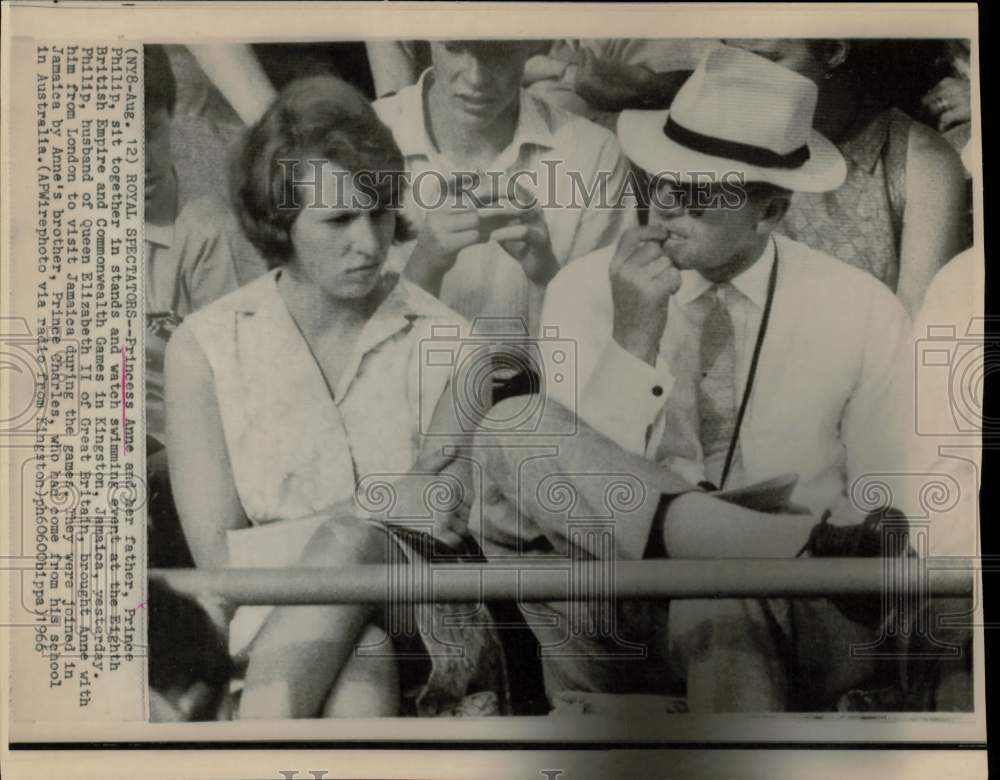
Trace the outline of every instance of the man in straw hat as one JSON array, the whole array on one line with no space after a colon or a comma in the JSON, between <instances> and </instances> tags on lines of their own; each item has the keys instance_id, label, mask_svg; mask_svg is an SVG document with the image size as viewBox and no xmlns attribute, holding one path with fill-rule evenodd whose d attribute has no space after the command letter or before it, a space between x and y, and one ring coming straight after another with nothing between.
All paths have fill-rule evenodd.
<instances>
[{"instance_id":1,"label":"man in straw hat","mask_svg":"<svg viewBox=\"0 0 1000 780\"><path fill-rule=\"evenodd\" d=\"M568 518L612 517L614 549L588 550L597 559L833 556L882 554L884 527L907 528L901 517L887 523L878 499L866 505L865 478L899 472L905 450L909 328L906 312L887 288L861 271L775 233L793 191L830 191L845 179L845 164L834 145L811 130L817 89L809 80L755 55L721 45L707 53L668 111L623 111L617 133L627 156L652 177L649 225L628 230L617 244L579 259L558 274L548 291L541 322L577 344L577 385L547 376L548 394L581 417L580 437L556 442L560 456L553 462L579 492L569 517L546 506L544 467L508 447L488 452L487 472L501 494L519 505L517 534L525 536L528 516L549 541L568 537ZM877 671L873 660L851 658L851 645L876 641L884 619L873 600L673 600L667 615L650 605L632 614L619 610L612 643L596 636L593 617L565 605L526 605L526 614L553 611L566 619L559 629L533 623L542 646L548 688L596 692L656 691L638 682L657 659L684 682L691 711L767 711L821 708ZM601 500L587 480L601 470L635 476L643 482L630 506L600 515ZM482 516L486 550L502 518L487 494ZM638 633L645 632L645 663L621 655ZM742 507L705 494L716 486ZM614 644L620 660L608 662L607 645ZM648 495L665 497L653 510Z\"/></svg>"}]
</instances>

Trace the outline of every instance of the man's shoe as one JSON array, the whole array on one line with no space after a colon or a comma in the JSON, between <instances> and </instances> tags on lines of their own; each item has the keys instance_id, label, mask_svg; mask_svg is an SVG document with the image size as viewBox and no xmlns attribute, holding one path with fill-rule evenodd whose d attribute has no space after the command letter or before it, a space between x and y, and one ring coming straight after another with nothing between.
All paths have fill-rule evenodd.
<instances>
[{"instance_id":1,"label":"man's shoe","mask_svg":"<svg viewBox=\"0 0 1000 780\"><path fill-rule=\"evenodd\" d=\"M908 524L903 513L891 506L870 513L862 523L842 526L836 526L829 522L830 512L825 512L820 521L813 529L798 556L808 553L810 557L820 558L913 556L917 555L908 543ZM882 625L886 616L883 612L881 596L870 596L838 598L834 596L829 599L848 619L876 630ZM887 525L893 528L893 533L887 533Z\"/></svg>"},{"instance_id":2,"label":"man's shoe","mask_svg":"<svg viewBox=\"0 0 1000 780\"><path fill-rule=\"evenodd\" d=\"M908 525L905 514L894 508L888 507L869 514L862 523L841 526L830 524L829 519L832 514L828 511L823 514L820 523L813 527L808 540L798 554L800 556L807 552L812 557L822 558L839 557L879 557L889 553L900 554L896 549L901 541L909 554L913 554L908 543ZM886 533L885 525L891 525L896 532L890 538ZM886 540L891 538L896 542L888 550L884 549Z\"/></svg>"}]
</instances>

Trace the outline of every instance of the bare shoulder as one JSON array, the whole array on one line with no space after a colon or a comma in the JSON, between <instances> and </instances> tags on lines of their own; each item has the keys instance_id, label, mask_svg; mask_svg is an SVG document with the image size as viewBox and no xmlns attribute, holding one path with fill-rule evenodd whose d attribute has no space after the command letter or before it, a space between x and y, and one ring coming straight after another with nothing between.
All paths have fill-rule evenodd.
<instances>
[{"instance_id":1,"label":"bare shoulder","mask_svg":"<svg viewBox=\"0 0 1000 780\"><path fill-rule=\"evenodd\" d=\"M935 187L961 185L964 181L964 172L959 155L949 143L936 131L918 122L913 122L910 127L908 140L907 169L908 191L918 193L929 187Z\"/></svg>"},{"instance_id":2,"label":"bare shoulder","mask_svg":"<svg viewBox=\"0 0 1000 780\"><path fill-rule=\"evenodd\" d=\"M174 332L167 344L165 356L165 374L170 384L182 383L188 386L211 382L212 373L208 359L189 322L185 321Z\"/></svg>"}]
</instances>

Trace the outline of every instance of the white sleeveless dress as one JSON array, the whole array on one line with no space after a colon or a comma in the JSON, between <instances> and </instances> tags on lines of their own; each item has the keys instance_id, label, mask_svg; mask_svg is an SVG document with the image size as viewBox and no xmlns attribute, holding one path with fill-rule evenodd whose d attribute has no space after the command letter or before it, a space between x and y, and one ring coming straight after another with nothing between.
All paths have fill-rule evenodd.
<instances>
[{"instance_id":1,"label":"white sleeveless dress","mask_svg":"<svg viewBox=\"0 0 1000 780\"><path fill-rule=\"evenodd\" d=\"M383 282L392 288L364 328L331 396L324 377L278 292L279 269L274 270L189 316L181 327L189 328L205 354L212 370L226 445L235 485L251 527L228 532L229 560L233 567L284 567L297 562L314 531L328 518L323 514L354 499L356 488L377 497L379 488L412 468L419 451L421 426L426 425L450 378L450 366L428 365L426 350L443 333L467 332L463 318L423 290L391 274ZM417 611L417 625L426 648L439 651L442 638L451 651L431 653L432 673L423 689L415 694L417 714L434 714L448 709L486 679L485 689L502 689L502 653L496 636L481 619L478 625L442 626L442 615L469 610L469 605L438 605ZM412 561L422 554L411 544L416 537L424 551L430 547L426 514L412 520L396 517L385 527L396 539L405 558ZM234 655L245 649L263 624L271 607L240 607L230 626L230 650ZM372 517L358 516L358 522L374 522ZM465 647L467 652L455 653L455 644Z\"/></svg>"}]
</instances>

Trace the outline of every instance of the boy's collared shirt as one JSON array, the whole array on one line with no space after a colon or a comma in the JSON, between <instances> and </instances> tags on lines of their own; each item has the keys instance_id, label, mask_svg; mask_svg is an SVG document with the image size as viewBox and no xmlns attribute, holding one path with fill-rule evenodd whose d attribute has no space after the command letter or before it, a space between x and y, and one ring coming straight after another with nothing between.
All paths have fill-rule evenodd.
<instances>
[{"instance_id":1,"label":"boy's collared shirt","mask_svg":"<svg viewBox=\"0 0 1000 780\"><path fill-rule=\"evenodd\" d=\"M560 265L617 241L623 231L637 223L635 208L612 208L624 186L629 166L614 135L584 119L554 108L521 89L518 124L512 142L497 157L486 172L499 177L501 192L505 194L511 177L540 201L549 232L553 252ZM522 317L534 334L545 291L528 280L519 263L496 242L470 246L460 252L456 264L445 276L440 298L470 321L481 315ZM436 149L427 131L426 94L434 73L427 70L416 84L374 104L381 119L391 128L404 156L411 183L404 204L404 214L416 230L420 228L426 213L424 207L439 201L442 180L462 170ZM597 197L588 208L581 203L600 175L606 177L604 205ZM394 250L389 267L402 271L415 241Z\"/></svg>"},{"instance_id":2,"label":"boy's collared shirt","mask_svg":"<svg viewBox=\"0 0 1000 780\"><path fill-rule=\"evenodd\" d=\"M247 252L242 245L239 226L221 203L207 197L194 200L184 206L173 223L165 225L144 224L145 250L145 294L147 314L170 313L181 319L202 306L238 287L237 263L246 259ZM260 262L255 256L248 260Z\"/></svg>"},{"instance_id":3,"label":"boy's collared shirt","mask_svg":"<svg viewBox=\"0 0 1000 780\"><path fill-rule=\"evenodd\" d=\"M165 428L165 407L163 393L163 363L167 341L175 328L186 316L237 288L241 281L264 272L264 263L244 238L234 216L216 198L204 197L186 203L173 223L166 225L144 224L144 282L146 313L146 388L147 434L162 442Z\"/></svg>"}]
</instances>

